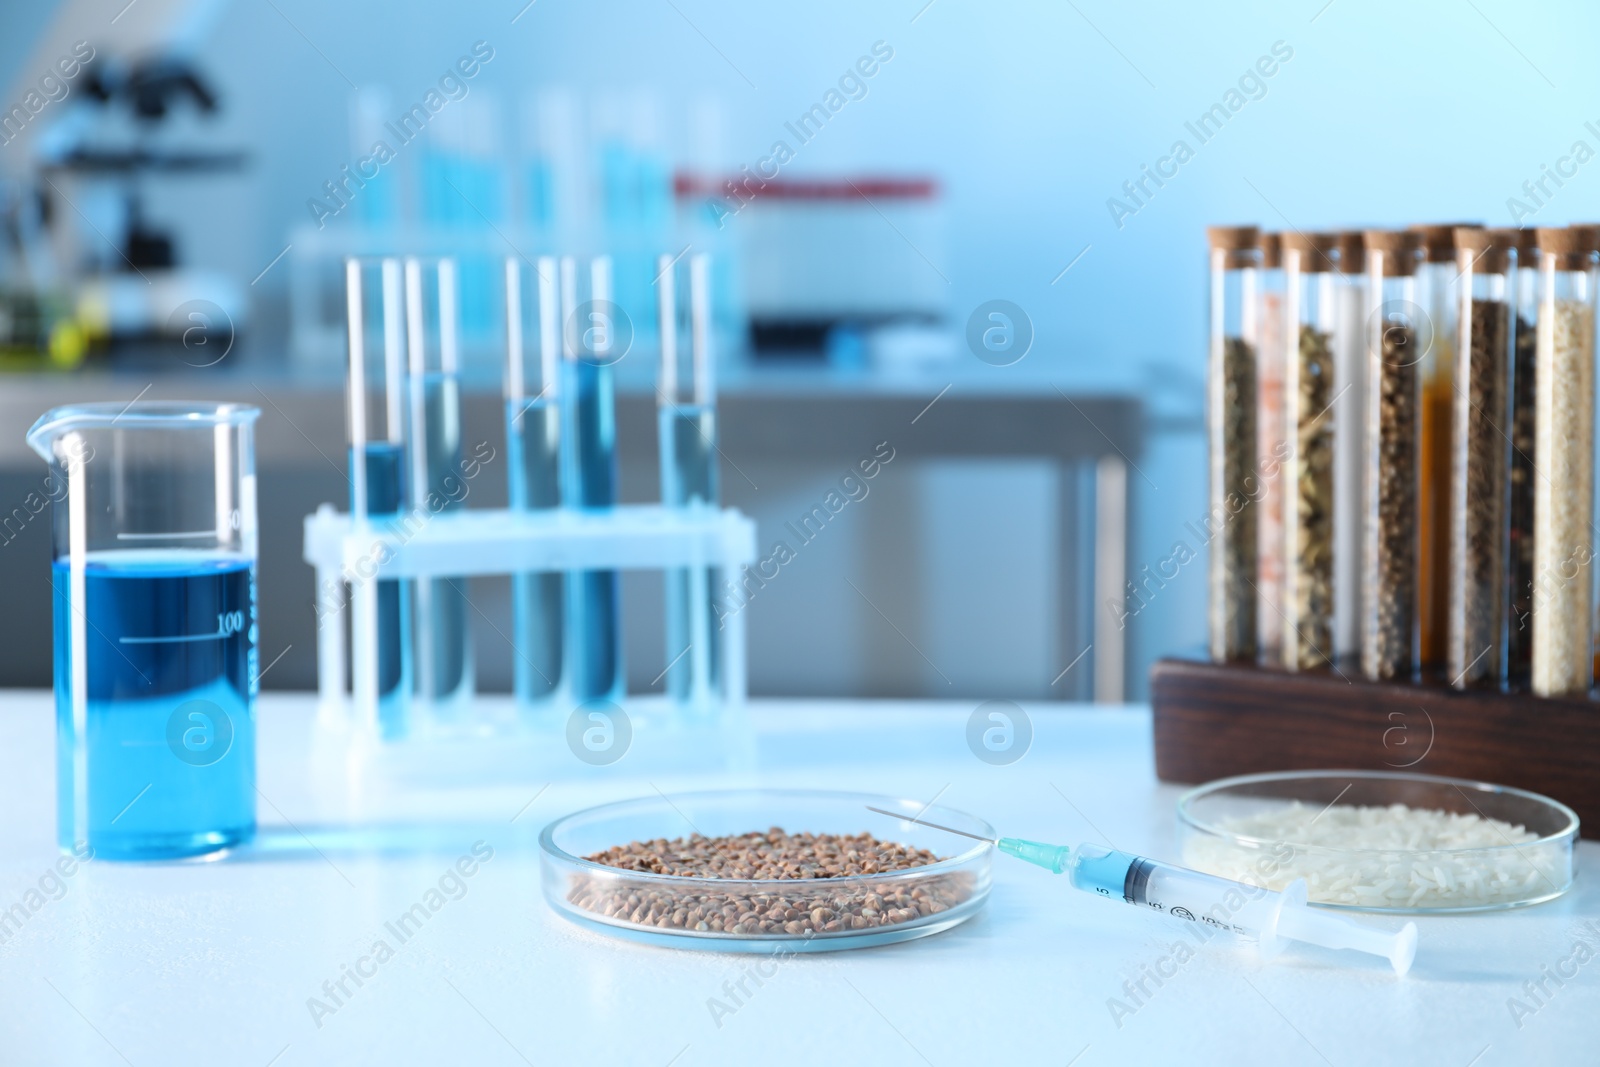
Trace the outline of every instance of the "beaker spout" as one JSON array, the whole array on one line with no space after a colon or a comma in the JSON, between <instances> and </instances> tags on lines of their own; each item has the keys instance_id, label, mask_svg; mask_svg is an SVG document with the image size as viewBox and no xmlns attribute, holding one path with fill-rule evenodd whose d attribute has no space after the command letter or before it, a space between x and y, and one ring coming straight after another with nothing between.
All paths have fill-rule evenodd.
<instances>
[{"instance_id":1,"label":"beaker spout","mask_svg":"<svg viewBox=\"0 0 1600 1067\"><path fill-rule=\"evenodd\" d=\"M55 463L65 458L58 455L56 449L57 444L67 434L74 430L79 421L75 416L63 415L63 409L55 409L40 417L25 435L25 439L30 448L48 463Z\"/></svg>"}]
</instances>

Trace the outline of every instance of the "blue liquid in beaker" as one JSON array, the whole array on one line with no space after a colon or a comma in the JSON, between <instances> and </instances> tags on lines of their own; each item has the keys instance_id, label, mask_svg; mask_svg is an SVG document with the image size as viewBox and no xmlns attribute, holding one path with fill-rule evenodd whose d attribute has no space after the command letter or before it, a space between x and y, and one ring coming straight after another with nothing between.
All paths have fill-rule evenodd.
<instances>
[{"instance_id":1,"label":"blue liquid in beaker","mask_svg":"<svg viewBox=\"0 0 1600 1067\"><path fill-rule=\"evenodd\" d=\"M409 588L401 580L381 580L376 585L377 612L378 708L380 731L387 737L399 737L406 729L406 701L410 689L409 650ZM369 517L377 519L395 516L402 510L404 501L404 451L401 445L386 442L372 442L365 446L367 509ZM355 462L353 448L351 454L352 470Z\"/></svg>"},{"instance_id":2,"label":"blue liquid in beaker","mask_svg":"<svg viewBox=\"0 0 1600 1067\"><path fill-rule=\"evenodd\" d=\"M550 696L560 686L563 650L564 575L556 571L513 575L514 691L519 701L526 703ZM560 501L560 439L559 408L552 400L507 400L507 434L510 465L509 501L513 510L530 511L558 508Z\"/></svg>"},{"instance_id":3,"label":"blue liquid in beaker","mask_svg":"<svg viewBox=\"0 0 1600 1067\"><path fill-rule=\"evenodd\" d=\"M574 415L568 426L572 467L567 491L568 504L581 509L603 509L615 506L617 472L615 448L616 433L612 367L584 359L568 362L568 386L566 393ZM576 701L620 697L623 686L620 640L620 582L616 571L579 571L570 575L569 632L574 643L573 696Z\"/></svg>"},{"instance_id":4,"label":"blue liquid in beaker","mask_svg":"<svg viewBox=\"0 0 1600 1067\"><path fill-rule=\"evenodd\" d=\"M704 633L695 634L694 577L687 569L665 574L667 683L667 692L678 701L690 697L696 687L696 664L705 663L705 693L714 697L720 693L720 659L717 635L717 589L720 579L720 568L708 568L705 577ZM685 404L659 408L660 451L664 457L662 491L663 504L674 507L715 507L719 499L714 406ZM702 653L696 654L695 644L704 645Z\"/></svg>"},{"instance_id":5,"label":"blue liquid in beaker","mask_svg":"<svg viewBox=\"0 0 1600 1067\"><path fill-rule=\"evenodd\" d=\"M416 624L420 649L416 672L422 696L444 701L462 694L468 662L468 606L465 577L421 579L416 584ZM456 374L429 371L417 383L422 390L424 431L419 442L425 467L425 494L416 504L426 504L430 513L459 509L465 490L461 466L461 430L459 386Z\"/></svg>"},{"instance_id":6,"label":"blue liquid in beaker","mask_svg":"<svg viewBox=\"0 0 1600 1067\"><path fill-rule=\"evenodd\" d=\"M255 586L253 561L233 555L167 550L89 553L85 564L81 615L73 609L71 571L65 559L53 564L54 662L58 733L59 838L63 848L74 848L84 832L96 856L129 859L174 857L207 852L248 840L255 831ZM82 738L74 719L74 632L83 643L87 694Z\"/></svg>"}]
</instances>

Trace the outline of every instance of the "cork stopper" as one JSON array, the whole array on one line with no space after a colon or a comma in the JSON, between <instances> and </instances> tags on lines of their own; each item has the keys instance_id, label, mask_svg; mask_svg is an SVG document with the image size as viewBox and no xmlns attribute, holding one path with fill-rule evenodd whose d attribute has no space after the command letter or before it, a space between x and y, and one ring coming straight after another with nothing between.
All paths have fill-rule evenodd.
<instances>
[{"instance_id":1,"label":"cork stopper","mask_svg":"<svg viewBox=\"0 0 1600 1067\"><path fill-rule=\"evenodd\" d=\"M1306 233L1299 231L1283 233L1283 246L1285 251L1299 253L1299 270L1306 273L1326 273L1335 270L1335 257L1338 244L1337 235L1330 233Z\"/></svg>"},{"instance_id":2,"label":"cork stopper","mask_svg":"<svg viewBox=\"0 0 1600 1067\"><path fill-rule=\"evenodd\" d=\"M1253 225L1235 226L1212 226L1207 228L1208 241L1212 252L1226 252L1223 262L1226 269L1235 269L1259 266L1260 258L1258 249L1259 229Z\"/></svg>"},{"instance_id":3,"label":"cork stopper","mask_svg":"<svg viewBox=\"0 0 1600 1067\"><path fill-rule=\"evenodd\" d=\"M1414 231L1398 230L1366 230L1364 234L1364 243L1369 254L1381 256L1382 273L1386 276L1407 276L1415 273L1421 241L1420 234Z\"/></svg>"},{"instance_id":4,"label":"cork stopper","mask_svg":"<svg viewBox=\"0 0 1600 1067\"><path fill-rule=\"evenodd\" d=\"M1346 274L1359 274L1366 270L1364 232L1359 230L1351 230L1338 233L1339 269Z\"/></svg>"},{"instance_id":5,"label":"cork stopper","mask_svg":"<svg viewBox=\"0 0 1600 1067\"><path fill-rule=\"evenodd\" d=\"M1569 223L1568 230L1583 231L1589 243L1586 250L1593 251L1600 250L1600 223Z\"/></svg>"},{"instance_id":6,"label":"cork stopper","mask_svg":"<svg viewBox=\"0 0 1600 1067\"><path fill-rule=\"evenodd\" d=\"M1537 251L1536 230L1532 228L1525 228L1509 227L1495 230L1495 232L1507 235L1506 239L1511 247L1517 252L1519 265L1524 266L1531 265Z\"/></svg>"},{"instance_id":7,"label":"cork stopper","mask_svg":"<svg viewBox=\"0 0 1600 1067\"><path fill-rule=\"evenodd\" d=\"M1257 247L1259 239L1259 227L1252 225L1207 227L1207 235L1211 248L1231 251L1244 250Z\"/></svg>"},{"instance_id":8,"label":"cork stopper","mask_svg":"<svg viewBox=\"0 0 1600 1067\"><path fill-rule=\"evenodd\" d=\"M1463 274L1469 271L1482 274L1503 274L1509 268L1510 254L1514 247L1509 230L1462 227L1455 231L1455 243L1458 267Z\"/></svg>"},{"instance_id":9,"label":"cork stopper","mask_svg":"<svg viewBox=\"0 0 1600 1067\"><path fill-rule=\"evenodd\" d=\"M1479 229L1483 228L1481 223L1469 222L1460 223L1422 224L1409 227L1410 232L1416 233L1420 238L1426 261L1430 263L1447 263L1454 262L1456 249L1455 240L1455 230L1466 228Z\"/></svg>"},{"instance_id":10,"label":"cork stopper","mask_svg":"<svg viewBox=\"0 0 1600 1067\"><path fill-rule=\"evenodd\" d=\"M1541 258L1548 256L1554 258L1555 270L1586 270L1591 264L1600 232L1591 226L1577 225L1568 227L1548 228L1537 228L1536 239Z\"/></svg>"},{"instance_id":11,"label":"cork stopper","mask_svg":"<svg viewBox=\"0 0 1600 1067\"><path fill-rule=\"evenodd\" d=\"M1263 269L1280 269L1283 265L1282 255L1283 245L1282 234L1275 232L1261 232L1258 237L1257 247L1261 250L1261 265Z\"/></svg>"}]
</instances>

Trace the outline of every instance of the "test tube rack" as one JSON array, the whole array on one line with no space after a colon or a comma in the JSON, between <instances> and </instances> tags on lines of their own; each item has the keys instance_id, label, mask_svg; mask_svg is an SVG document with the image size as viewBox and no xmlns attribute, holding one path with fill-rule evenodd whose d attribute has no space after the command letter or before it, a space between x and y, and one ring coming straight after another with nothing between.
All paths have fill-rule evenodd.
<instances>
[{"instance_id":1,"label":"test tube rack","mask_svg":"<svg viewBox=\"0 0 1600 1067\"><path fill-rule=\"evenodd\" d=\"M402 518L354 518L326 504L305 519L303 557L314 568L318 591L346 588L350 595L332 598L319 613L318 646L319 705L322 722L376 737L378 724L377 629L373 593L380 581L602 570L687 571L703 580L711 567L731 576L757 559L755 522L733 508L671 508L658 505L623 505L598 513L559 508L541 512L477 509L432 515L418 522ZM743 707L746 694L746 637L743 613L731 613L696 630L720 639L723 668L720 693L712 695L719 711ZM575 710L562 706L552 700L557 719ZM346 616L349 620L350 656L345 655ZM695 602L709 606L709 594Z\"/></svg>"},{"instance_id":2,"label":"test tube rack","mask_svg":"<svg viewBox=\"0 0 1600 1067\"><path fill-rule=\"evenodd\" d=\"M1600 704L1586 695L1539 697L1520 690L1454 688L1442 677L1402 681L1369 681L1355 666L1295 672L1252 664L1166 659L1152 667L1151 682L1156 773L1163 782L1197 784L1234 775L1333 768L1414 773L1497 783L1541 793L1567 804L1579 814L1583 838L1600 839Z\"/></svg>"}]
</instances>

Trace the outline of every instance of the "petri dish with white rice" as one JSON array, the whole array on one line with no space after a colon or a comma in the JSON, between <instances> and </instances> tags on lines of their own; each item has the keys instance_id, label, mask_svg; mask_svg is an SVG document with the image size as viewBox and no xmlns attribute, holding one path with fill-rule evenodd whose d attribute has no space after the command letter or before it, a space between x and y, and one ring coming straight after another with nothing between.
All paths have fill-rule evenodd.
<instances>
[{"instance_id":1,"label":"petri dish with white rice","mask_svg":"<svg viewBox=\"0 0 1600 1067\"><path fill-rule=\"evenodd\" d=\"M1189 791L1178 804L1179 843L1185 864L1202 871L1279 890L1297 878L1305 878L1311 903L1367 911L1418 914L1495 910L1529 905L1556 898L1571 886L1579 819L1570 807L1536 793L1481 782L1408 773L1329 770L1250 775L1220 780Z\"/></svg>"}]
</instances>

